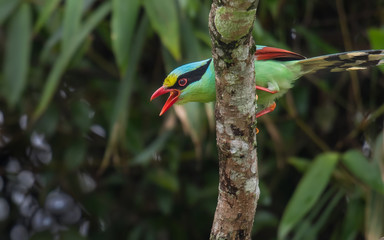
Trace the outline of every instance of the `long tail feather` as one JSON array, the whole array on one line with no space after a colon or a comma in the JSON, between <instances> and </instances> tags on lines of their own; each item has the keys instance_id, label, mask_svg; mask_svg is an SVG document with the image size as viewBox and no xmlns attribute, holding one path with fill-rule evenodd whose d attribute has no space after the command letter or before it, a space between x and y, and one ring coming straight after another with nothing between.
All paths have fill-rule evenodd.
<instances>
[{"instance_id":1,"label":"long tail feather","mask_svg":"<svg viewBox=\"0 0 384 240\"><path fill-rule=\"evenodd\" d=\"M323 70L333 72L339 72L349 70L356 70L365 69L369 67L384 64L384 50L364 50L360 51L345 52L334 54L315 57L301 60L297 62L302 68L301 70L303 74L312 73Z\"/></svg>"}]
</instances>

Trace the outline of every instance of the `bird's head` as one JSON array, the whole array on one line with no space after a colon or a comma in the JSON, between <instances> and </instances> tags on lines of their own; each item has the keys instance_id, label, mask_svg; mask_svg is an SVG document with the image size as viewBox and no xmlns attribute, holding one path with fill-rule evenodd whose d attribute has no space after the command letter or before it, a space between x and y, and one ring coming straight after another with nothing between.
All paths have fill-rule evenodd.
<instances>
[{"instance_id":1,"label":"bird's head","mask_svg":"<svg viewBox=\"0 0 384 240\"><path fill-rule=\"evenodd\" d=\"M204 102L206 97L204 95L207 89L203 88L210 88L209 83L213 75L213 84L214 82L214 73L213 69L209 68L211 64L212 60L210 59L201 61L187 64L179 67L172 71L166 78L163 83L163 86L156 90L151 97L151 101L156 98L166 93L170 93L170 94L160 113L160 116L170 108L174 104L182 104L188 102L197 101ZM204 79L209 81L203 81ZM213 88L214 91L214 85Z\"/></svg>"}]
</instances>

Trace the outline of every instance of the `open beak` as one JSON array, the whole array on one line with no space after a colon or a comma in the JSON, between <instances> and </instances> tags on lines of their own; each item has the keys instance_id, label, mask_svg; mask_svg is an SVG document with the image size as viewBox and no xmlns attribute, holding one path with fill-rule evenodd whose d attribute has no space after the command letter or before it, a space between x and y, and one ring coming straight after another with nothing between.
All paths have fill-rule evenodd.
<instances>
[{"instance_id":1,"label":"open beak","mask_svg":"<svg viewBox=\"0 0 384 240\"><path fill-rule=\"evenodd\" d=\"M156 98L164 94L169 93L170 93L170 95L167 100L162 109L159 115L160 116L164 113L176 102L177 102L180 95L180 91L175 89L167 89L163 86L162 86L154 92L150 99L151 101Z\"/></svg>"}]
</instances>

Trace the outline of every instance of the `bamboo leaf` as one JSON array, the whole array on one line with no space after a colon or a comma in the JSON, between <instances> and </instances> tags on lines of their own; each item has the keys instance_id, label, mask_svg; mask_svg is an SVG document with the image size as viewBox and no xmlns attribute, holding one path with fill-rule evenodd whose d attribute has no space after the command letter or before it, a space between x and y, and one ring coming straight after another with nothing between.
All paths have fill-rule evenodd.
<instances>
[{"instance_id":1,"label":"bamboo leaf","mask_svg":"<svg viewBox=\"0 0 384 240\"><path fill-rule=\"evenodd\" d=\"M290 157L288 160L289 164L290 164L298 170L298 171L303 172L307 171L308 167L309 168L311 161L307 159L298 157Z\"/></svg>"},{"instance_id":2,"label":"bamboo leaf","mask_svg":"<svg viewBox=\"0 0 384 240\"><path fill-rule=\"evenodd\" d=\"M384 29L382 28L372 28L368 30L368 34L370 42L371 45L373 49L384 49L384 45L383 41L384 37ZM378 66L384 74L384 66L380 65L382 66Z\"/></svg>"},{"instance_id":3,"label":"bamboo leaf","mask_svg":"<svg viewBox=\"0 0 384 240\"><path fill-rule=\"evenodd\" d=\"M384 232L384 213L383 215L384 209L384 197L383 195L373 191L370 191L368 197L365 212L365 219L366 217L365 226L365 239L368 240L372 240L381 239L382 236L383 238Z\"/></svg>"},{"instance_id":4,"label":"bamboo leaf","mask_svg":"<svg viewBox=\"0 0 384 240\"><path fill-rule=\"evenodd\" d=\"M195 60L200 59L203 57L200 53L201 51L198 39L195 35L194 31L192 26L193 26L191 19L189 19L184 16L183 16L181 17L180 18L181 30L180 32L182 37L181 39L181 43L184 50L185 48L185 57L187 61L197 61Z\"/></svg>"},{"instance_id":5,"label":"bamboo leaf","mask_svg":"<svg viewBox=\"0 0 384 240\"><path fill-rule=\"evenodd\" d=\"M68 146L68 147L65 152L64 157L64 161L65 165L68 169L73 170L78 169L84 161L86 157L86 145L84 141L75 140L73 144Z\"/></svg>"},{"instance_id":6,"label":"bamboo leaf","mask_svg":"<svg viewBox=\"0 0 384 240\"><path fill-rule=\"evenodd\" d=\"M175 106L174 109L183 126L184 132L188 134L191 138L193 142L197 159L201 159L203 146L202 143L206 133L207 125L205 110L201 103L192 103L182 106ZM185 57L186 61L194 61L202 58L200 45L198 40L194 34L191 20L183 16L180 18L181 30L181 43L185 52ZM165 61L166 61L168 66L178 66L177 62L171 57L168 58L164 57Z\"/></svg>"},{"instance_id":7,"label":"bamboo leaf","mask_svg":"<svg viewBox=\"0 0 384 240\"><path fill-rule=\"evenodd\" d=\"M155 170L148 172L147 176L149 180L150 180L155 184L171 192L177 192L180 188L179 184L180 185L178 180L174 174L168 171L162 170Z\"/></svg>"},{"instance_id":8,"label":"bamboo leaf","mask_svg":"<svg viewBox=\"0 0 384 240\"><path fill-rule=\"evenodd\" d=\"M6 20L19 4L20 2L20 0L0 0L0 25Z\"/></svg>"},{"instance_id":9,"label":"bamboo leaf","mask_svg":"<svg viewBox=\"0 0 384 240\"><path fill-rule=\"evenodd\" d=\"M149 23L148 17L144 16L140 23L133 42L133 46L130 53L127 69L122 77L121 82L117 96L115 105L112 117L112 123L110 129L111 135L108 141L107 148L100 167L99 172L103 172L109 163L109 159L114 155L114 150L117 148L118 144L123 144L124 136L126 125L128 121L128 115L130 103L130 97L132 93L134 79L136 72L135 70L141 56Z\"/></svg>"},{"instance_id":10,"label":"bamboo leaf","mask_svg":"<svg viewBox=\"0 0 384 240\"><path fill-rule=\"evenodd\" d=\"M319 231L326 226L329 221L330 216L342 197L344 196L344 192L337 192L332 190L328 190L321 198L316 205L307 218L300 222L300 225L295 233L293 240L297 240L304 239L308 240L313 239L318 239L316 238L319 234ZM315 212L317 214L311 214Z\"/></svg>"},{"instance_id":11,"label":"bamboo leaf","mask_svg":"<svg viewBox=\"0 0 384 240\"><path fill-rule=\"evenodd\" d=\"M376 139L374 148L373 157L373 161L381 166L382 166L384 159L384 133L382 132ZM384 173L382 170L381 175L382 173L382 177L384 180Z\"/></svg>"},{"instance_id":12,"label":"bamboo leaf","mask_svg":"<svg viewBox=\"0 0 384 240\"><path fill-rule=\"evenodd\" d=\"M344 194L342 191L338 191L332 198L331 201L326 204L325 204L324 208L320 211L321 213L319 217L313 226L313 234L314 236L318 236L321 229L325 229L324 228L330 221L331 216L334 211L337 207L337 205L344 196Z\"/></svg>"},{"instance_id":13,"label":"bamboo leaf","mask_svg":"<svg viewBox=\"0 0 384 240\"><path fill-rule=\"evenodd\" d=\"M202 146L203 141L207 128L207 122L204 108L201 103L191 103L184 106L174 106L174 111L175 109L176 114L181 122L182 123L184 132L190 136L194 145L195 149L196 157L200 161L202 157L203 144Z\"/></svg>"},{"instance_id":14,"label":"bamboo leaf","mask_svg":"<svg viewBox=\"0 0 384 240\"><path fill-rule=\"evenodd\" d=\"M340 238L339 239L351 240L356 239L357 233L358 235L358 230L360 229L363 224L364 214L364 205L362 200L357 198L352 198L349 202L347 206L347 210L345 216L341 230Z\"/></svg>"},{"instance_id":15,"label":"bamboo leaf","mask_svg":"<svg viewBox=\"0 0 384 240\"><path fill-rule=\"evenodd\" d=\"M1 90L2 90L10 106L13 107L18 101L25 87L29 68L31 45L31 12L29 4L25 3L21 5L21 6L11 18L7 30L7 36L5 52L5 59L3 67L4 77Z\"/></svg>"},{"instance_id":16,"label":"bamboo leaf","mask_svg":"<svg viewBox=\"0 0 384 240\"><path fill-rule=\"evenodd\" d=\"M42 48L39 59L42 63L45 62L49 61L49 57L53 49L60 41L62 36L62 32L61 29L59 29L57 30L51 34L51 35L46 41L43 47Z\"/></svg>"},{"instance_id":17,"label":"bamboo leaf","mask_svg":"<svg viewBox=\"0 0 384 240\"><path fill-rule=\"evenodd\" d=\"M128 63L128 59L131 46L132 38L136 24L138 14L139 10L139 0L132 0L128 1L124 0L112 0L112 19L111 23L112 37L111 35L113 49L121 74L124 73Z\"/></svg>"},{"instance_id":18,"label":"bamboo leaf","mask_svg":"<svg viewBox=\"0 0 384 240\"><path fill-rule=\"evenodd\" d=\"M317 235L315 227L319 218L324 218L323 216L323 212L331 200L337 192L336 188L331 187L325 191L317 201L315 206L312 207L310 212L305 216L295 228L294 233L292 239L292 240L307 239L312 239Z\"/></svg>"},{"instance_id":19,"label":"bamboo leaf","mask_svg":"<svg viewBox=\"0 0 384 240\"><path fill-rule=\"evenodd\" d=\"M40 31L41 28L47 21L60 2L60 0L47 0L44 5L42 11L41 11L37 20L34 26L33 32L36 34Z\"/></svg>"},{"instance_id":20,"label":"bamboo leaf","mask_svg":"<svg viewBox=\"0 0 384 240\"><path fill-rule=\"evenodd\" d=\"M74 37L73 35L73 40L66 51L62 51L59 57L55 63L51 71L48 76L47 82L44 88L42 96L37 108L34 113L33 118L35 120L40 117L47 107L53 96L57 88L60 79L62 75L66 69L70 61L76 52L80 45L84 42L91 31L95 29L100 21L107 16L111 9L111 6L109 2L106 2L97 9L94 12L87 20Z\"/></svg>"},{"instance_id":21,"label":"bamboo leaf","mask_svg":"<svg viewBox=\"0 0 384 240\"><path fill-rule=\"evenodd\" d=\"M375 165L370 163L366 157L360 152L356 150L351 150L342 155L342 161L348 169L355 176L365 184L366 184L371 188L379 193L384 193L384 184L380 172L379 168Z\"/></svg>"},{"instance_id":22,"label":"bamboo leaf","mask_svg":"<svg viewBox=\"0 0 384 240\"><path fill-rule=\"evenodd\" d=\"M151 24L154 29L159 35L162 42L167 48L171 53L174 58L178 60L181 58L180 44L179 23L177 15L177 10L176 5L174 0L165 0L161 1L155 0L145 0L144 3L145 9L149 17ZM167 9L166 11L163 9Z\"/></svg>"},{"instance_id":23,"label":"bamboo leaf","mask_svg":"<svg viewBox=\"0 0 384 240\"><path fill-rule=\"evenodd\" d=\"M136 156L135 156L131 162L132 165L144 165L148 164L153 157L155 153L161 150L171 135L172 131L171 132L170 130L163 133L155 140L145 149L142 151Z\"/></svg>"},{"instance_id":24,"label":"bamboo leaf","mask_svg":"<svg viewBox=\"0 0 384 240\"><path fill-rule=\"evenodd\" d=\"M317 156L300 182L297 188L289 202L285 211L284 212L278 231L278 239L286 239L287 235L292 229L305 215L314 205L327 185L338 161L339 155L335 153L327 153Z\"/></svg>"},{"instance_id":25,"label":"bamboo leaf","mask_svg":"<svg viewBox=\"0 0 384 240\"><path fill-rule=\"evenodd\" d=\"M67 51L68 48L73 44L72 41L74 41L76 34L77 34L80 27L81 21L82 10L84 5L84 0L67 0L65 6L64 16L63 23L62 44L61 47L62 47L62 51Z\"/></svg>"}]
</instances>

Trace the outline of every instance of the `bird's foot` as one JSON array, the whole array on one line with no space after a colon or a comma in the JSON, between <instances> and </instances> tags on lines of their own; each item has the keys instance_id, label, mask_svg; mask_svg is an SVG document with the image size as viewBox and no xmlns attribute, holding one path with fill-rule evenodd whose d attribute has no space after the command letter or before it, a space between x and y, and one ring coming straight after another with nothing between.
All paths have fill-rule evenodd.
<instances>
[{"instance_id":1,"label":"bird's foot","mask_svg":"<svg viewBox=\"0 0 384 240\"><path fill-rule=\"evenodd\" d=\"M260 117L270 112L274 111L275 107L276 109L276 104L274 101L273 103L264 109L257 113L256 114L256 118Z\"/></svg>"}]
</instances>

